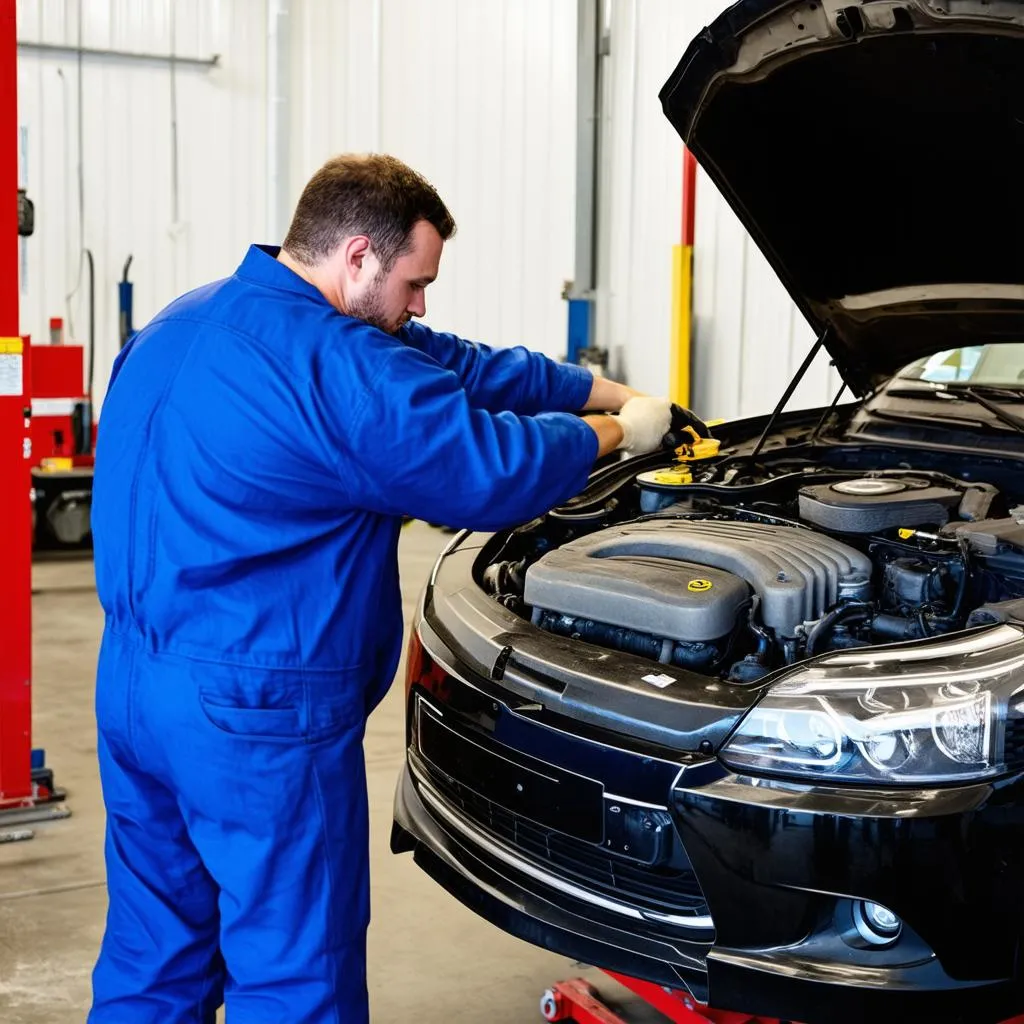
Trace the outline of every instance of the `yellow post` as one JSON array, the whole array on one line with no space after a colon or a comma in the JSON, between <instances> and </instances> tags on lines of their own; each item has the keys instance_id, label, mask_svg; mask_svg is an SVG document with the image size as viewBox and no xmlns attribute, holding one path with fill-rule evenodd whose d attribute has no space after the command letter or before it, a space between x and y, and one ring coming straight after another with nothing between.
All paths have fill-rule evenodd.
<instances>
[{"instance_id":1,"label":"yellow post","mask_svg":"<svg viewBox=\"0 0 1024 1024\"><path fill-rule=\"evenodd\" d=\"M692 315L693 245L673 245L672 304L672 318L670 348L669 395L672 401L686 407L690 405Z\"/></svg>"}]
</instances>

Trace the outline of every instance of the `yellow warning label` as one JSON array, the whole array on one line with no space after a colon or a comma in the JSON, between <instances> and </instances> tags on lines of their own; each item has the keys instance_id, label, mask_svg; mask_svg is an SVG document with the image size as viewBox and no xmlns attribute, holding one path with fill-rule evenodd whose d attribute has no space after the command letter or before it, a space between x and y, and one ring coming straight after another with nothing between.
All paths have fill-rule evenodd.
<instances>
[{"instance_id":1,"label":"yellow warning label","mask_svg":"<svg viewBox=\"0 0 1024 1024\"><path fill-rule=\"evenodd\" d=\"M687 589L692 592L704 592L711 589L713 585L711 580L700 578L691 580L688 584Z\"/></svg>"},{"instance_id":2,"label":"yellow warning label","mask_svg":"<svg viewBox=\"0 0 1024 1024\"><path fill-rule=\"evenodd\" d=\"M0 338L0 354L5 355L20 355L24 353L23 339L19 338Z\"/></svg>"}]
</instances>

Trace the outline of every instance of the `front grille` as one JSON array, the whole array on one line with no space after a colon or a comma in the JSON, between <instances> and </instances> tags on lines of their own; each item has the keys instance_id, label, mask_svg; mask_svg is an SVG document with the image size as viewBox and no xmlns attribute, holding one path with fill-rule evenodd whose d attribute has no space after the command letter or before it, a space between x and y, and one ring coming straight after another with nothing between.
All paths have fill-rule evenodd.
<instances>
[{"instance_id":1,"label":"front grille","mask_svg":"<svg viewBox=\"0 0 1024 1024\"><path fill-rule=\"evenodd\" d=\"M427 763L423 765L434 788L467 819L522 855L556 875L587 889L642 910L663 914L698 917L709 912L693 871L689 866L653 867L631 862L604 852L600 847L568 836L530 821L483 797L454 780L442 775Z\"/></svg>"}]
</instances>

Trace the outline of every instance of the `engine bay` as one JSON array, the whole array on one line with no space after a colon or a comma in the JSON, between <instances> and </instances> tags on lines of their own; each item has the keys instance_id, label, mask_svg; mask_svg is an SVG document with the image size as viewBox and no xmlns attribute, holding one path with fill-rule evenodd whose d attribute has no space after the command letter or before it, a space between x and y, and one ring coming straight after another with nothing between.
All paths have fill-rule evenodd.
<instances>
[{"instance_id":1,"label":"engine bay","mask_svg":"<svg viewBox=\"0 0 1024 1024\"><path fill-rule=\"evenodd\" d=\"M996 464L991 481L977 478L980 465L963 456L946 456L938 467L933 452L922 457L920 469L901 452L898 460L828 445L798 457L790 451L767 453L756 463L729 451L702 457L683 447L674 462L643 460L619 463L596 475L585 493L565 507L499 538L478 570L478 581L492 597L545 631L741 684L752 684L774 670L825 652L939 635L977 625L1021 619L1024 608L1024 511L1014 485L1019 469Z\"/></svg>"}]
</instances>

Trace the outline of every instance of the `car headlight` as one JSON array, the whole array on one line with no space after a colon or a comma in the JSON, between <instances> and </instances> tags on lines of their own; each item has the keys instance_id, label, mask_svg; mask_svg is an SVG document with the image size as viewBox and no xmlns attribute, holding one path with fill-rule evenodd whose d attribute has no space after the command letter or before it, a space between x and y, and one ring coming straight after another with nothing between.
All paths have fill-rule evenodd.
<instances>
[{"instance_id":1,"label":"car headlight","mask_svg":"<svg viewBox=\"0 0 1024 1024\"><path fill-rule=\"evenodd\" d=\"M732 768L772 774L870 784L937 783L979 779L1008 771L1007 723L1024 725L1024 632L1013 626L1003 625L984 631L926 643L860 649L832 654L799 668L770 687L760 702L749 711L721 752L721 759Z\"/></svg>"}]
</instances>

